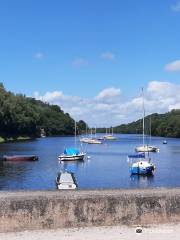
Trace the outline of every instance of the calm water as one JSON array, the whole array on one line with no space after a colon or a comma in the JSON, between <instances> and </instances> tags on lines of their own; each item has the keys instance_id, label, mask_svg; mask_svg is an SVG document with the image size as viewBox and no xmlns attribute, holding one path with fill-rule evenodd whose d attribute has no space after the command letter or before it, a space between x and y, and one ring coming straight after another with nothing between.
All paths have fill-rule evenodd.
<instances>
[{"instance_id":1,"label":"calm water","mask_svg":"<svg viewBox=\"0 0 180 240\"><path fill-rule=\"evenodd\" d=\"M129 167L127 161L127 155L134 153L134 148L139 145L142 141L141 137L137 135L119 135L119 141L109 141L101 145L85 145L85 149L91 158L83 162L79 162L59 164L57 159L58 155L62 153L65 147L69 147L74 146L74 137L56 137L39 139L32 141L15 143L1 144L0 147L0 155L23 154L34 154L39 156L39 161L35 162L22 162L20 163L6 162L0 165L0 190L31 189L55 189L55 179L59 170L64 169L72 170L75 173L80 189L111 188L136 188L159 187L180 187L180 139L167 139L168 143L166 146L162 144L164 138L154 137L152 139L151 144L160 147L160 152L151 154L153 161L157 167L154 177L142 177L135 176L131 177L129 173Z\"/></svg>"}]
</instances>

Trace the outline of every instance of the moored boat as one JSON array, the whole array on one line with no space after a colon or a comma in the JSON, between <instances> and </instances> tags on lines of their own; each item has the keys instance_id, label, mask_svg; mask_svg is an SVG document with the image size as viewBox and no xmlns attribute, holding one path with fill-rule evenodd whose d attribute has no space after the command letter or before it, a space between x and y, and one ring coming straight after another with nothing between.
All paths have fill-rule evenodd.
<instances>
[{"instance_id":1,"label":"moored boat","mask_svg":"<svg viewBox=\"0 0 180 240\"><path fill-rule=\"evenodd\" d=\"M75 133L74 131L75 136L74 141L75 139L75 143L74 145L75 147L70 148L66 148L64 151L58 158L60 161L69 161L84 160L84 159L86 155L86 153L83 153L85 152L79 150L76 146L77 144L76 139L76 120L75 122Z\"/></svg>"},{"instance_id":2,"label":"moored boat","mask_svg":"<svg viewBox=\"0 0 180 240\"><path fill-rule=\"evenodd\" d=\"M80 139L80 142L90 144L102 144L102 141L98 139L94 138L84 138Z\"/></svg>"},{"instance_id":3,"label":"moored boat","mask_svg":"<svg viewBox=\"0 0 180 240\"><path fill-rule=\"evenodd\" d=\"M60 190L75 190L78 186L77 182L73 173L65 171L66 172L60 172L57 177L56 180L57 189Z\"/></svg>"},{"instance_id":4,"label":"moored boat","mask_svg":"<svg viewBox=\"0 0 180 240\"><path fill-rule=\"evenodd\" d=\"M104 136L104 140L117 140L118 139L115 135L114 137L113 128L112 126L111 130L109 129L109 135L106 127L106 135ZM111 134L110 132L111 131Z\"/></svg>"},{"instance_id":5,"label":"moored boat","mask_svg":"<svg viewBox=\"0 0 180 240\"><path fill-rule=\"evenodd\" d=\"M97 139L92 139L94 138L90 139L86 142L89 144L102 144L102 141L101 141Z\"/></svg>"},{"instance_id":6,"label":"moored boat","mask_svg":"<svg viewBox=\"0 0 180 240\"><path fill-rule=\"evenodd\" d=\"M153 164L146 161L139 161L137 162L132 164L131 168L130 169L131 174L134 175L132 174L143 175L152 175L155 169L155 166Z\"/></svg>"},{"instance_id":7,"label":"moored boat","mask_svg":"<svg viewBox=\"0 0 180 240\"><path fill-rule=\"evenodd\" d=\"M155 146L147 145L143 145L145 146L140 146L135 148L135 151L138 152L158 152L159 150L160 149Z\"/></svg>"},{"instance_id":8,"label":"moored boat","mask_svg":"<svg viewBox=\"0 0 180 240\"><path fill-rule=\"evenodd\" d=\"M9 155L4 155L3 158L4 161L36 161L38 160L38 156L34 155L13 155L9 156L11 155L7 156Z\"/></svg>"},{"instance_id":9,"label":"moored boat","mask_svg":"<svg viewBox=\"0 0 180 240\"><path fill-rule=\"evenodd\" d=\"M155 170L155 165L149 161L151 161L151 159L149 158L147 159L144 152L139 154L133 155L129 155L128 158L128 162L130 162L130 172L133 176L134 174L139 175L153 175L153 174ZM134 162L132 161L137 160Z\"/></svg>"},{"instance_id":10,"label":"moored boat","mask_svg":"<svg viewBox=\"0 0 180 240\"><path fill-rule=\"evenodd\" d=\"M113 135L108 135L103 137L105 138L103 139L108 140L118 140L116 139L118 138Z\"/></svg>"},{"instance_id":11,"label":"moored boat","mask_svg":"<svg viewBox=\"0 0 180 240\"><path fill-rule=\"evenodd\" d=\"M59 156L58 159L61 161L73 161L80 160L84 160L84 159L86 155L86 153L82 152L79 151L81 150L74 148L67 148L63 151L65 152Z\"/></svg>"},{"instance_id":12,"label":"moored boat","mask_svg":"<svg viewBox=\"0 0 180 240\"><path fill-rule=\"evenodd\" d=\"M143 143L142 145L135 148L135 151L138 152L159 152L159 148L158 147L146 144L145 143L145 113L144 98L144 92L142 88L142 98L143 114L142 122L143 128L143 135L142 137ZM151 139L151 116L150 118L150 141Z\"/></svg>"}]
</instances>

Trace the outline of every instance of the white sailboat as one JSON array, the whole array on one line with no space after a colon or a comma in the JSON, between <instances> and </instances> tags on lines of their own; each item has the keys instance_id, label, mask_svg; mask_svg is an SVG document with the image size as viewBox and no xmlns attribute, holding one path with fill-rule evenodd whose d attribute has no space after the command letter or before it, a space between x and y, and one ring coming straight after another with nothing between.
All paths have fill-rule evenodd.
<instances>
[{"instance_id":1,"label":"white sailboat","mask_svg":"<svg viewBox=\"0 0 180 240\"><path fill-rule=\"evenodd\" d=\"M105 140L117 140L117 137L115 137L113 131L113 127L111 128L112 132L111 134L107 135L107 129L106 131L106 135L104 137ZM110 130L110 129L109 128L109 130Z\"/></svg>"},{"instance_id":2,"label":"white sailboat","mask_svg":"<svg viewBox=\"0 0 180 240\"><path fill-rule=\"evenodd\" d=\"M71 148L67 148L63 150L65 151L57 158L61 161L71 161L80 160L84 160L84 159L86 155L86 153L85 153L76 147L77 143L76 138L76 120L75 123L75 147Z\"/></svg>"},{"instance_id":3,"label":"white sailboat","mask_svg":"<svg viewBox=\"0 0 180 240\"><path fill-rule=\"evenodd\" d=\"M80 140L80 142L84 143L88 143L89 139L87 136L88 135L88 131L87 127L88 128L86 123L86 128L85 137L81 137Z\"/></svg>"},{"instance_id":4,"label":"white sailboat","mask_svg":"<svg viewBox=\"0 0 180 240\"><path fill-rule=\"evenodd\" d=\"M136 147L135 150L137 152L156 152L160 150L155 146L150 145L146 144L145 143L145 113L144 98L144 93L142 88L142 96L143 112L143 135L142 140L143 138L143 145L141 146Z\"/></svg>"},{"instance_id":5,"label":"white sailboat","mask_svg":"<svg viewBox=\"0 0 180 240\"><path fill-rule=\"evenodd\" d=\"M80 139L81 142L89 144L102 144L102 141L98 140L96 137L96 126L95 128L95 138L92 137L92 128L91 131L91 136L89 139L88 137Z\"/></svg>"}]
</instances>

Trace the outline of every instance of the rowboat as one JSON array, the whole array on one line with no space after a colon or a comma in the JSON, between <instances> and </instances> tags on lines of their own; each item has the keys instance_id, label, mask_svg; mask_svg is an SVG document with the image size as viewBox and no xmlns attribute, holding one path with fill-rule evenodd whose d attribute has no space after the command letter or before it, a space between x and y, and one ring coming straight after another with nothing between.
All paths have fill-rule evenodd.
<instances>
[{"instance_id":1,"label":"rowboat","mask_svg":"<svg viewBox=\"0 0 180 240\"><path fill-rule=\"evenodd\" d=\"M9 156L11 155L7 156L9 155L4 155L3 158L4 161L36 161L38 160L38 156L34 155L13 155Z\"/></svg>"}]
</instances>

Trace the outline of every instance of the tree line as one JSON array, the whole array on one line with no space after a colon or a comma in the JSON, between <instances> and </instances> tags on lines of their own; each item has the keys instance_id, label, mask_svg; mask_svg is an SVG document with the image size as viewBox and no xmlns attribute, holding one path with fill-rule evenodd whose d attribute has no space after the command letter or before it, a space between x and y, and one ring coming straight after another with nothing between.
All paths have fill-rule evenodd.
<instances>
[{"instance_id":1,"label":"tree line","mask_svg":"<svg viewBox=\"0 0 180 240\"><path fill-rule=\"evenodd\" d=\"M55 105L51 105L35 99L30 97L26 97L25 95L21 94L15 94L6 90L1 82L0 85L0 136L4 138L15 138L19 136L23 136L36 137L40 136L41 129L44 129L46 135L74 135L74 120L68 113L64 113L59 106ZM81 120L77 124L79 133L85 129L85 122Z\"/></svg>"},{"instance_id":2,"label":"tree line","mask_svg":"<svg viewBox=\"0 0 180 240\"><path fill-rule=\"evenodd\" d=\"M179 138L180 136L180 109L176 109L166 113L162 114L155 113L147 116L145 119L145 132L148 136L150 134L154 136L170 137L174 137ZM114 132L118 133L122 133L141 134L142 132L142 127L143 129L142 122L142 118L138 120L128 124L123 124L114 128Z\"/></svg>"}]
</instances>

